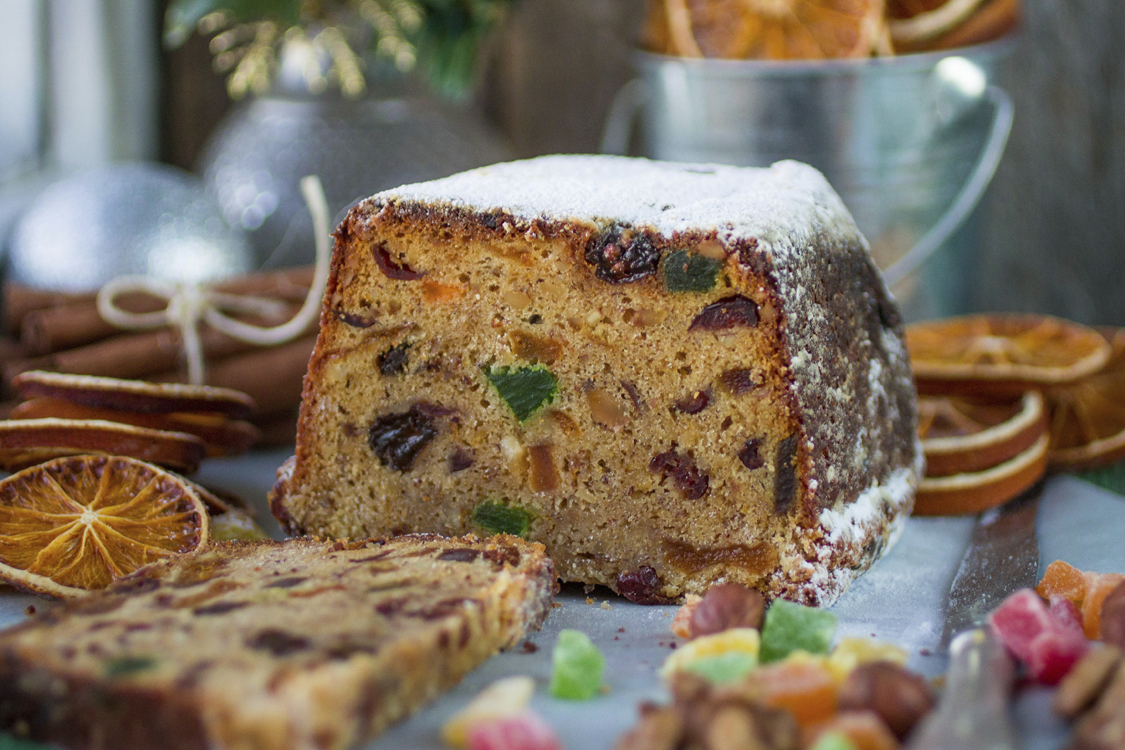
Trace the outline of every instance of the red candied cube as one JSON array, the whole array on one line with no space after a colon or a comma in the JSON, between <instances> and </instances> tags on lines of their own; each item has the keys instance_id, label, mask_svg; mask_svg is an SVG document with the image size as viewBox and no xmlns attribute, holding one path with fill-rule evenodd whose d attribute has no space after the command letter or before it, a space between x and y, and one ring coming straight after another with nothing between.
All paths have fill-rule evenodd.
<instances>
[{"instance_id":1,"label":"red candied cube","mask_svg":"<svg viewBox=\"0 0 1125 750\"><path fill-rule=\"evenodd\" d=\"M1027 662L1029 672L1036 681L1048 685L1058 684L1087 652L1089 645L1081 629L1075 629L1067 626L1042 633L1032 641L1030 658Z\"/></svg>"},{"instance_id":2,"label":"red candied cube","mask_svg":"<svg viewBox=\"0 0 1125 750\"><path fill-rule=\"evenodd\" d=\"M484 721L473 725L468 732L468 750L563 750L562 745L548 726L534 714L524 713L519 715Z\"/></svg>"},{"instance_id":3,"label":"red candied cube","mask_svg":"<svg viewBox=\"0 0 1125 750\"><path fill-rule=\"evenodd\" d=\"M1055 626L1044 602L1034 590L1029 588L1016 591L1004 600L988 619L993 633L1010 652L1025 663L1029 661L1032 653L1032 642L1044 631L1053 630Z\"/></svg>"}]
</instances>

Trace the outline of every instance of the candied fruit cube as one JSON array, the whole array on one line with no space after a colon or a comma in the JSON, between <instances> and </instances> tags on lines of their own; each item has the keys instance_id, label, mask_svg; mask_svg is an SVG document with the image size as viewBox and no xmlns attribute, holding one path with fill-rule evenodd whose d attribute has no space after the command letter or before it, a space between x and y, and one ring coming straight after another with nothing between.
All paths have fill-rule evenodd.
<instances>
[{"instance_id":1,"label":"candied fruit cube","mask_svg":"<svg viewBox=\"0 0 1125 750\"><path fill-rule=\"evenodd\" d=\"M766 614L761 637L761 662L766 663L782 660L793 651L802 650L816 654L828 654L837 624L837 617L831 612L778 599L771 605Z\"/></svg>"},{"instance_id":2,"label":"candied fruit cube","mask_svg":"<svg viewBox=\"0 0 1125 750\"><path fill-rule=\"evenodd\" d=\"M552 660L553 666L549 692L555 697L576 700L585 700L593 697L601 688L605 662L604 657L585 634L576 630L565 629L561 631L553 651Z\"/></svg>"},{"instance_id":3,"label":"candied fruit cube","mask_svg":"<svg viewBox=\"0 0 1125 750\"><path fill-rule=\"evenodd\" d=\"M888 661L901 666L906 664L908 653L897 645L881 642L873 639L848 637L842 638L832 651L825 664L838 683L843 683L851 672L859 665L876 661Z\"/></svg>"},{"instance_id":4,"label":"candied fruit cube","mask_svg":"<svg viewBox=\"0 0 1125 750\"><path fill-rule=\"evenodd\" d=\"M661 676L668 680L675 671L686 670L695 672L706 678L729 676L740 666L744 668L743 675L757 665L760 648L760 637L757 630L750 628L735 628L711 635L698 637L679 648L667 657L660 671ZM706 663L701 668L692 668L697 662L713 659L718 657L731 657L722 661ZM711 681L728 681L723 679Z\"/></svg>"},{"instance_id":5,"label":"candied fruit cube","mask_svg":"<svg viewBox=\"0 0 1125 750\"><path fill-rule=\"evenodd\" d=\"M811 750L859 750L847 735L839 731L827 731L819 735Z\"/></svg>"},{"instance_id":6,"label":"candied fruit cube","mask_svg":"<svg viewBox=\"0 0 1125 750\"><path fill-rule=\"evenodd\" d=\"M1125 575L1116 573L1107 573L1103 574L1088 572L1085 574L1087 583L1086 594L1082 602L1081 610L1083 618L1083 624L1086 636L1091 639L1099 639L1101 635L1101 616L1102 606L1107 596L1125 579Z\"/></svg>"},{"instance_id":7,"label":"candied fruit cube","mask_svg":"<svg viewBox=\"0 0 1125 750\"><path fill-rule=\"evenodd\" d=\"M839 713L823 726L821 737L830 733L838 733L846 737L855 750L897 750L900 744L878 715L869 711L845 711Z\"/></svg>"},{"instance_id":8,"label":"candied fruit cube","mask_svg":"<svg viewBox=\"0 0 1125 750\"><path fill-rule=\"evenodd\" d=\"M815 658L802 658L796 655L784 661L760 667L752 672L748 679L767 705L789 711L801 726L810 726L829 719L837 712L837 684L829 671Z\"/></svg>"},{"instance_id":9,"label":"candied fruit cube","mask_svg":"<svg viewBox=\"0 0 1125 750\"><path fill-rule=\"evenodd\" d=\"M1043 632L1032 641L1030 657L1027 664L1031 676L1038 682L1048 685L1056 685L1067 675L1078 661L1085 655L1089 648L1089 643L1081 631L1067 627Z\"/></svg>"},{"instance_id":10,"label":"candied fruit cube","mask_svg":"<svg viewBox=\"0 0 1125 750\"><path fill-rule=\"evenodd\" d=\"M1022 589L1008 596L988 618L993 632L1010 652L1025 663L1030 659L1032 642L1041 633L1052 629L1052 622L1046 604L1032 589Z\"/></svg>"},{"instance_id":11,"label":"candied fruit cube","mask_svg":"<svg viewBox=\"0 0 1125 750\"><path fill-rule=\"evenodd\" d=\"M1047 599L1054 595L1061 596L1079 605L1085 597L1087 583L1085 574L1076 568L1061 560L1057 560L1048 566L1042 579L1036 587L1036 591L1042 598Z\"/></svg>"},{"instance_id":12,"label":"candied fruit cube","mask_svg":"<svg viewBox=\"0 0 1125 750\"><path fill-rule=\"evenodd\" d=\"M518 715L527 707L534 693L535 686L532 678L525 676L514 676L495 681L480 693L443 725L441 732L442 740L452 748L466 748L469 732L475 725Z\"/></svg>"},{"instance_id":13,"label":"candied fruit cube","mask_svg":"<svg viewBox=\"0 0 1125 750\"><path fill-rule=\"evenodd\" d=\"M1081 632L1083 628L1082 616L1077 604L1061 595L1050 595L1049 600L1049 612L1052 618L1059 626L1071 628Z\"/></svg>"},{"instance_id":14,"label":"candied fruit cube","mask_svg":"<svg viewBox=\"0 0 1125 750\"><path fill-rule=\"evenodd\" d=\"M563 750L563 746L550 728L537 716L529 712L525 712L517 716L498 718L474 725L468 732L468 750Z\"/></svg>"},{"instance_id":15,"label":"candied fruit cube","mask_svg":"<svg viewBox=\"0 0 1125 750\"><path fill-rule=\"evenodd\" d=\"M1045 684L1055 684L1064 677L1089 648L1084 636L1065 615L1051 612L1041 598L1031 589L1022 589L1009 596L989 618L992 630L1009 651L1027 665L1033 678Z\"/></svg>"}]
</instances>

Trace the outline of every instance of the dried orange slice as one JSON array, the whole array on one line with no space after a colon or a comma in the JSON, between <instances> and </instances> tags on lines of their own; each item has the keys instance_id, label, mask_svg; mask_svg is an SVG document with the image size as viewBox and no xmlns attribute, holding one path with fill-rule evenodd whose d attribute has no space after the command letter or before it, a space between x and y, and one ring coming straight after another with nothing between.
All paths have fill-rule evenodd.
<instances>
[{"instance_id":1,"label":"dried orange slice","mask_svg":"<svg viewBox=\"0 0 1125 750\"><path fill-rule=\"evenodd\" d=\"M41 397L22 402L13 408L9 415L11 419L40 419L49 418L79 420L100 420L121 423L156 430L188 433L200 438L206 445L207 455L211 457L239 455L246 452L261 435L260 430L248 422L230 419L220 414L174 413L158 414L104 408L74 403L56 398Z\"/></svg>"},{"instance_id":2,"label":"dried orange slice","mask_svg":"<svg viewBox=\"0 0 1125 750\"><path fill-rule=\"evenodd\" d=\"M958 27L975 14L987 0L947 0L937 3L927 0L923 2L916 0L889 0L888 5L888 16L892 19L888 24L892 40L896 45L905 44L921 44L934 39Z\"/></svg>"},{"instance_id":3,"label":"dried orange slice","mask_svg":"<svg viewBox=\"0 0 1125 750\"><path fill-rule=\"evenodd\" d=\"M1032 446L1046 432L1045 401L1038 391L1029 391L1017 400L1005 400L928 396L919 397L919 430L927 463L926 477L936 477L982 471L1008 461Z\"/></svg>"},{"instance_id":4,"label":"dried orange slice","mask_svg":"<svg viewBox=\"0 0 1125 750\"><path fill-rule=\"evenodd\" d=\"M1108 464L1125 457L1125 329L1099 329L1111 348L1111 354L1107 363L1100 371L1073 384L1051 388L1046 391L1049 415L1049 428L1051 439L1048 461L1052 470L1084 470Z\"/></svg>"},{"instance_id":5,"label":"dried orange slice","mask_svg":"<svg viewBox=\"0 0 1125 750\"><path fill-rule=\"evenodd\" d=\"M1010 460L984 471L964 473L941 477L926 477L921 481L916 496L914 514L923 516L968 514L975 513L1000 505L1014 498L1035 484L1046 472L1048 437L1044 433L1033 445Z\"/></svg>"},{"instance_id":6,"label":"dried orange slice","mask_svg":"<svg viewBox=\"0 0 1125 750\"><path fill-rule=\"evenodd\" d=\"M101 420L44 419L0 420L0 469L15 471L59 457L88 454L120 455L154 463L185 473L196 471L206 452L205 444L196 436L185 433L150 429Z\"/></svg>"},{"instance_id":7,"label":"dried orange slice","mask_svg":"<svg viewBox=\"0 0 1125 750\"><path fill-rule=\"evenodd\" d=\"M202 501L187 481L156 466L129 458L113 456L79 456L58 459L27 469L0 481L0 579L31 591L66 598L100 588L150 562L203 547L209 537L209 519Z\"/></svg>"},{"instance_id":8,"label":"dried orange slice","mask_svg":"<svg viewBox=\"0 0 1125 750\"><path fill-rule=\"evenodd\" d=\"M1101 334L1089 327L1049 316L1022 314L992 314L969 316L913 324L906 327L906 340L919 393L942 395L1019 395L1026 391L1074 382L1099 370L1110 357L1111 347Z\"/></svg>"},{"instance_id":9,"label":"dried orange slice","mask_svg":"<svg viewBox=\"0 0 1125 750\"><path fill-rule=\"evenodd\" d=\"M884 0L654 0L650 3L644 38L647 48L660 53L688 57L773 60L847 58L865 57L871 54L883 22Z\"/></svg>"},{"instance_id":10,"label":"dried orange slice","mask_svg":"<svg viewBox=\"0 0 1125 750\"><path fill-rule=\"evenodd\" d=\"M50 397L82 405L125 411L152 413L214 413L236 418L245 417L256 409L255 401L245 393L226 388L168 383L157 383L135 380L37 371L26 371L13 378L12 385L25 398Z\"/></svg>"}]
</instances>

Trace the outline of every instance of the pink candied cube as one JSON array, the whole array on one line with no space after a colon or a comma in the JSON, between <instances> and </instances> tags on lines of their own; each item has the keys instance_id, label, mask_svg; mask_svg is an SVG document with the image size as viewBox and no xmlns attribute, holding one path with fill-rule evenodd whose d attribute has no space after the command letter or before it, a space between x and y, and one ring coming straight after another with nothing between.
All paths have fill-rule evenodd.
<instances>
[{"instance_id":1,"label":"pink candied cube","mask_svg":"<svg viewBox=\"0 0 1125 750\"><path fill-rule=\"evenodd\" d=\"M1039 682L1050 685L1057 684L1086 652L1089 646L1081 628L1081 617L1072 603L1062 597L1052 597L1050 609L1033 589L1022 589L1009 596L992 614L989 619L992 631L1011 653L1026 664L1032 677Z\"/></svg>"},{"instance_id":2,"label":"pink candied cube","mask_svg":"<svg viewBox=\"0 0 1125 750\"><path fill-rule=\"evenodd\" d=\"M1081 613L1077 605L1072 601L1061 595L1052 594L1049 601L1049 613L1054 622L1063 627L1069 627L1083 633L1083 621Z\"/></svg>"},{"instance_id":3,"label":"pink candied cube","mask_svg":"<svg viewBox=\"0 0 1125 750\"><path fill-rule=\"evenodd\" d=\"M563 750L563 747L550 728L534 714L526 712L515 716L498 718L474 724L468 731L467 750Z\"/></svg>"},{"instance_id":4,"label":"pink candied cube","mask_svg":"<svg viewBox=\"0 0 1125 750\"><path fill-rule=\"evenodd\" d=\"M1027 588L1015 592L1005 599L989 618L992 631L1011 653L1025 663L1030 660L1032 643L1039 634L1055 627L1046 605L1033 589Z\"/></svg>"}]
</instances>

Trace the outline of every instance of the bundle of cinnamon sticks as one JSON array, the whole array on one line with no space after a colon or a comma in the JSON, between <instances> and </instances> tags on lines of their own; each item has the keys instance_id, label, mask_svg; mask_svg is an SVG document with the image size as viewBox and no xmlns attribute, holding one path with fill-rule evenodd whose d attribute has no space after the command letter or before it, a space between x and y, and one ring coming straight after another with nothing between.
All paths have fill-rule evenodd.
<instances>
[{"instance_id":1,"label":"bundle of cinnamon sticks","mask_svg":"<svg viewBox=\"0 0 1125 750\"><path fill-rule=\"evenodd\" d=\"M188 382L180 331L170 328L147 331L122 331L103 320L97 310L95 294L72 294L44 291L9 283L3 289L2 308L4 337L0 338L0 362L4 401L15 398L10 385L13 378L23 371L38 370L165 382ZM259 406L251 420L263 431L262 444L284 443L293 440L303 378L315 343L317 328L315 320L299 338L273 347L261 347L239 341L201 323L200 336L207 364L206 383L242 391L252 396ZM219 291L278 300L276 314L237 317L241 320L260 326L280 325L294 316L307 294L315 272L311 266L247 275L215 285ZM117 306L132 313L151 312L163 308L164 301L145 294L118 296Z\"/></svg>"}]
</instances>

